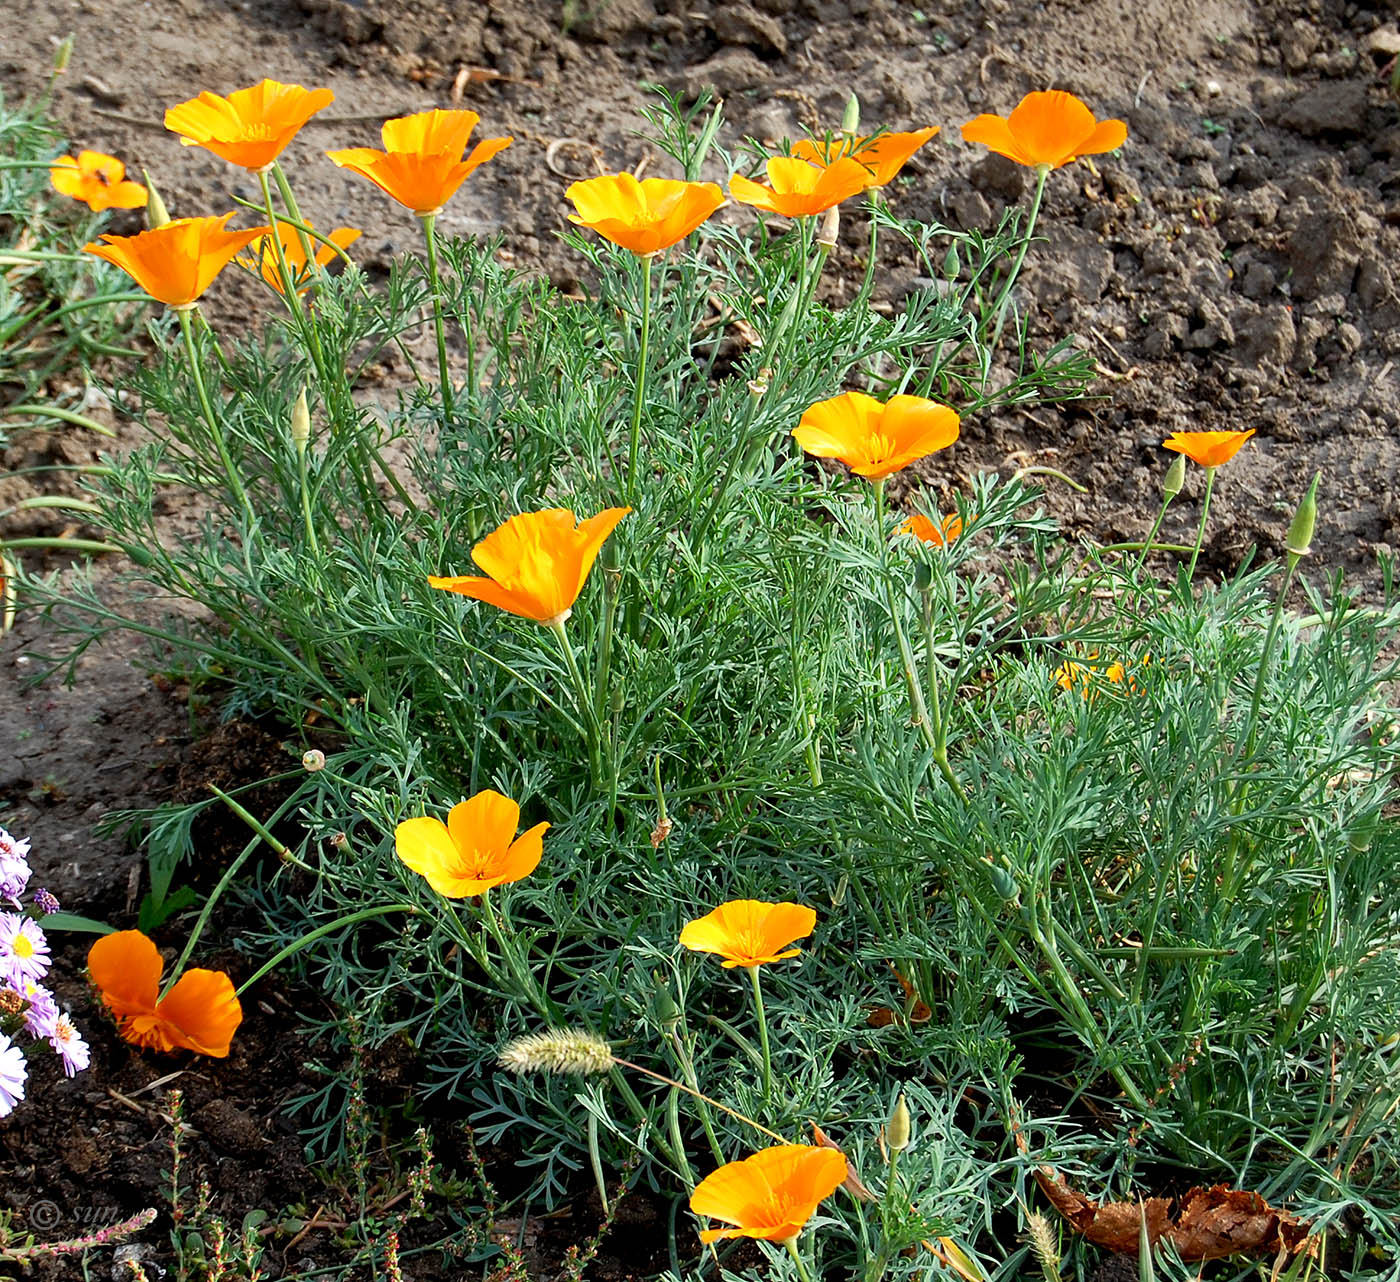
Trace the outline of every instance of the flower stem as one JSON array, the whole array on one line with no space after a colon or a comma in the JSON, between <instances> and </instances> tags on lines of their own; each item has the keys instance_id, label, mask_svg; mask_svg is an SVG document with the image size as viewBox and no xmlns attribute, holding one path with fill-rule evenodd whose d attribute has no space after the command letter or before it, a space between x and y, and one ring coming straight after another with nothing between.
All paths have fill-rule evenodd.
<instances>
[{"instance_id":1,"label":"flower stem","mask_svg":"<svg viewBox=\"0 0 1400 1282\"><path fill-rule=\"evenodd\" d=\"M1188 583L1192 580L1204 539L1217 468L1209 466L1206 470L1206 484L1198 530L1187 574Z\"/></svg>"},{"instance_id":2,"label":"flower stem","mask_svg":"<svg viewBox=\"0 0 1400 1282\"><path fill-rule=\"evenodd\" d=\"M884 477L873 482L876 523L876 535L879 545L882 583L888 611L898 644L905 681L915 722L929 750L937 755L938 744L918 673L915 658L904 627L891 581L888 564L888 552L885 529Z\"/></svg>"},{"instance_id":3,"label":"flower stem","mask_svg":"<svg viewBox=\"0 0 1400 1282\"><path fill-rule=\"evenodd\" d=\"M653 254L642 255L641 323L633 411L630 429L626 498L629 505L634 502L637 478L637 460L647 376L650 327L652 266Z\"/></svg>"},{"instance_id":4,"label":"flower stem","mask_svg":"<svg viewBox=\"0 0 1400 1282\"><path fill-rule=\"evenodd\" d=\"M758 1024L763 1062L763 1092L765 1104L771 1099L772 1089L772 1073L770 1045L758 966L748 967L751 978Z\"/></svg>"},{"instance_id":5,"label":"flower stem","mask_svg":"<svg viewBox=\"0 0 1400 1282\"><path fill-rule=\"evenodd\" d=\"M300 322L305 322L304 308L297 286L297 280L288 263L279 228L279 220L273 204L269 179L267 171L257 171L258 178L269 223L269 237L272 243L285 298L290 309Z\"/></svg>"},{"instance_id":6,"label":"flower stem","mask_svg":"<svg viewBox=\"0 0 1400 1282\"><path fill-rule=\"evenodd\" d=\"M811 1282L810 1275L797 1248L795 1237L790 1237L783 1242L794 1262L797 1271L802 1282Z\"/></svg>"},{"instance_id":7,"label":"flower stem","mask_svg":"<svg viewBox=\"0 0 1400 1282\"><path fill-rule=\"evenodd\" d=\"M585 725L592 776L595 786L601 787L604 781L602 762L602 739L600 718L595 713L592 694L580 670L562 618L546 624L554 632L559 641L574 688L576 700Z\"/></svg>"},{"instance_id":8,"label":"flower stem","mask_svg":"<svg viewBox=\"0 0 1400 1282\"><path fill-rule=\"evenodd\" d=\"M432 293L432 304L434 325L439 364L440 384L445 420L450 420L453 412L453 393L448 362L443 318L442 295L435 231L436 214L422 214L420 218L426 241L427 261Z\"/></svg>"},{"instance_id":9,"label":"flower stem","mask_svg":"<svg viewBox=\"0 0 1400 1282\"><path fill-rule=\"evenodd\" d=\"M255 520L254 512L243 483L229 453L206 386L193 333L189 308L178 308L177 312L189 360L192 377L203 414L222 464L232 492L246 519L251 523Z\"/></svg>"},{"instance_id":10,"label":"flower stem","mask_svg":"<svg viewBox=\"0 0 1400 1282\"><path fill-rule=\"evenodd\" d=\"M613 1064L640 1073L658 1082L678 1089L742 1122L780 1144L789 1144L789 1140L736 1110L705 1094L654 1070L613 1055Z\"/></svg>"},{"instance_id":11,"label":"flower stem","mask_svg":"<svg viewBox=\"0 0 1400 1282\"><path fill-rule=\"evenodd\" d=\"M558 1020L559 1013L518 956L513 939L508 939L492 904L488 889L481 897L482 917L505 962L507 970L520 993L539 1014L547 1020Z\"/></svg>"},{"instance_id":12,"label":"flower stem","mask_svg":"<svg viewBox=\"0 0 1400 1282\"><path fill-rule=\"evenodd\" d=\"M272 174L283 200L286 211L294 225L306 260L308 273L320 270L317 266L310 237L305 230L305 223L291 187L279 161L273 161ZM341 257L346 257L341 250Z\"/></svg>"},{"instance_id":13,"label":"flower stem","mask_svg":"<svg viewBox=\"0 0 1400 1282\"><path fill-rule=\"evenodd\" d=\"M1025 232L1015 260L993 308L991 320L992 340L993 346L998 341L1004 321L1004 316L1010 301L1011 293L1017 281L1033 236L1047 181L1051 168L1048 164L1037 165L1037 182Z\"/></svg>"},{"instance_id":14,"label":"flower stem","mask_svg":"<svg viewBox=\"0 0 1400 1282\"><path fill-rule=\"evenodd\" d=\"M960 790L960 784L950 765L947 750L947 719L942 708L939 683L940 667L935 648L931 589L925 589L922 594L923 604L922 619L929 690L930 709L934 738L932 751L934 761L945 780L956 790Z\"/></svg>"}]
</instances>

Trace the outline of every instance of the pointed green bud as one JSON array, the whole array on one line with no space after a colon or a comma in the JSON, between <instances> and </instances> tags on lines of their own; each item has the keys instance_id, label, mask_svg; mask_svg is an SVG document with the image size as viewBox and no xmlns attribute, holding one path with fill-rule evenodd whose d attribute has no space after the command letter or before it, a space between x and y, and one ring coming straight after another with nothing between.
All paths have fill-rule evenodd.
<instances>
[{"instance_id":1,"label":"pointed green bud","mask_svg":"<svg viewBox=\"0 0 1400 1282\"><path fill-rule=\"evenodd\" d=\"M913 579L914 585L920 593L928 591L932 583L932 569L928 562L923 560L919 560L915 562Z\"/></svg>"},{"instance_id":2,"label":"pointed green bud","mask_svg":"<svg viewBox=\"0 0 1400 1282\"><path fill-rule=\"evenodd\" d=\"M943 271L946 278L950 280L956 279L960 273L961 265L956 243L948 248L943 264Z\"/></svg>"},{"instance_id":3,"label":"pointed green bud","mask_svg":"<svg viewBox=\"0 0 1400 1282\"><path fill-rule=\"evenodd\" d=\"M849 135L854 135L858 133L860 125L860 102L856 93L852 92L845 106L841 126L843 132Z\"/></svg>"},{"instance_id":4,"label":"pointed green bud","mask_svg":"<svg viewBox=\"0 0 1400 1282\"><path fill-rule=\"evenodd\" d=\"M54 75L59 75L66 72L70 63L74 47L75 39L74 34L70 32L57 47L53 61L52 67Z\"/></svg>"},{"instance_id":5,"label":"pointed green bud","mask_svg":"<svg viewBox=\"0 0 1400 1282\"><path fill-rule=\"evenodd\" d=\"M309 444L311 423L305 387L303 387L293 405L290 420L290 434L299 454L303 454Z\"/></svg>"},{"instance_id":6,"label":"pointed green bud","mask_svg":"<svg viewBox=\"0 0 1400 1282\"><path fill-rule=\"evenodd\" d=\"M677 1025L681 1018L681 1011L673 998L668 983L658 974L654 979L654 986L651 999L651 1014L660 1026L669 1030Z\"/></svg>"},{"instance_id":7,"label":"pointed green bud","mask_svg":"<svg viewBox=\"0 0 1400 1282\"><path fill-rule=\"evenodd\" d=\"M1164 480L1163 488L1165 496L1169 499L1175 498L1183 489L1186 469L1186 455L1178 454L1169 469Z\"/></svg>"},{"instance_id":8,"label":"pointed green bud","mask_svg":"<svg viewBox=\"0 0 1400 1282\"><path fill-rule=\"evenodd\" d=\"M144 182L148 193L148 200L145 217L148 229L154 229L165 225L172 221L168 211L148 171L143 169L142 173Z\"/></svg>"},{"instance_id":9,"label":"pointed green bud","mask_svg":"<svg viewBox=\"0 0 1400 1282\"><path fill-rule=\"evenodd\" d=\"M911 1135L911 1117L904 1093L901 1091L886 1127L886 1142L889 1149L894 1152L900 1152L909 1146Z\"/></svg>"},{"instance_id":10,"label":"pointed green bud","mask_svg":"<svg viewBox=\"0 0 1400 1282\"><path fill-rule=\"evenodd\" d=\"M1298 558L1308 555L1311 550L1311 542L1315 528L1317 512L1316 494L1320 478L1320 472L1315 474L1310 486L1299 505L1288 530L1285 546L1290 557Z\"/></svg>"}]
</instances>

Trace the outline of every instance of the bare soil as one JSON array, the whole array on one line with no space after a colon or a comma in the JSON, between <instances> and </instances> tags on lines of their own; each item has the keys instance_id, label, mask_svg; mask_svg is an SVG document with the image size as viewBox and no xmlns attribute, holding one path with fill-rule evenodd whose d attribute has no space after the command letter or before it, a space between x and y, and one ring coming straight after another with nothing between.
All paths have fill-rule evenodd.
<instances>
[{"instance_id":1,"label":"bare soil","mask_svg":"<svg viewBox=\"0 0 1400 1282\"><path fill-rule=\"evenodd\" d=\"M981 111L1006 112L1029 89L1064 87L1130 127L1123 152L1054 174L1021 297L1041 346L1074 332L1102 367L1095 399L1065 408L978 414L926 480L951 487L981 468L1056 467L1089 488L1082 496L1051 480L1048 502L1068 532L1106 541L1142 538L1158 505L1171 430L1257 428L1255 440L1221 475L1204 568L1228 573L1252 550L1277 555L1295 501L1315 469L1324 475L1313 577L1338 565L1367 592L1379 582L1378 557L1400 549L1400 267L1400 108L1386 85L1400 42L1400 0L980 0L930 0L920 8L890 0L570 0L565 5L504 0L45 0L6 28L0 87L11 100L40 88L58 40L73 31L77 51L55 106L70 139L150 170L175 214L221 212L254 192L247 176L162 130L162 109L205 88L225 92L267 76L335 89L336 103L307 126L287 157L304 211L318 225L364 228L355 255L373 270L418 242L413 220L367 184L347 178L320 154L328 148L375 143L381 118L448 104L478 110L484 135L512 133L516 144L473 177L439 220L446 234L504 233L515 260L568 285L578 265L558 240L568 179L664 160L635 135L648 81L692 93L711 84L724 96L730 143L747 134L769 143L836 124L853 89L869 125L944 127L891 193L900 214L981 228L1028 195L1025 173L961 141L956 126ZM65 1210L57 1235L78 1227L75 1208L159 1206L169 1130L155 1079L178 1069L196 1136L191 1159L229 1218L319 1199L282 1106L313 1078L280 987L256 995L230 1061L190 1063L131 1053L104 1024L78 982L85 941L67 938L56 963L95 1049L93 1069L73 1080L36 1078L33 1102L0 1123L6 1200L21 1211L45 1199ZM0 824L33 839L38 876L73 909L131 925L142 865L119 837L96 839L91 825L111 810L148 804L200 785L219 755L190 756L198 720L138 644L117 637L77 662L74 686L23 687L28 652L48 648L43 621L26 617L0 647ZM91 440L70 434L28 434L2 459L5 468L96 458ZM860 281L861 219L847 218L823 288L832 303L851 297ZM874 298L891 307L930 283L890 246ZM659 1234L630 1232L602 1276L644 1275L665 1266L641 1246ZM581 1208L537 1253L546 1273L597 1218ZM273 1275L326 1258L327 1230L266 1261ZM1188 538L1199 512L1199 474L1171 514L1163 537ZM215 288L226 316L246 315L252 294L230 276ZM39 514L5 533L56 533L62 527ZM265 773L280 751L274 737L253 755ZM24 482L0 479L0 500L22 497ZM115 594L117 565L97 569ZM159 1260L166 1235L146 1233Z\"/></svg>"}]
</instances>

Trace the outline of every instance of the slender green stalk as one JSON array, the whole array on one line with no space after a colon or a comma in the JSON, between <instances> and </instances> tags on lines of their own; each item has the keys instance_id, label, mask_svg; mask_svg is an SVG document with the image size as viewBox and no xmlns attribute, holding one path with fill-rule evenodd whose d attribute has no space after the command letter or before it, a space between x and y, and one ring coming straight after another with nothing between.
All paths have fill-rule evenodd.
<instances>
[{"instance_id":1,"label":"slender green stalk","mask_svg":"<svg viewBox=\"0 0 1400 1282\"><path fill-rule=\"evenodd\" d=\"M718 1164L723 1165L725 1160L704 1096L700 1092L697 1074L694 1065L693 1057L679 1029L672 1028L671 1037L689 1092L700 1102L699 1115L713 1157Z\"/></svg>"},{"instance_id":2,"label":"slender green stalk","mask_svg":"<svg viewBox=\"0 0 1400 1282\"><path fill-rule=\"evenodd\" d=\"M729 1106L684 1084L656 1071L614 1055L612 1059L615 1066L630 1069L661 1083L685 1092L712 1107L742 1122L780 1144L789 1144L789 1140Z\"/></svg>"},{"instance_id":3,"label":"slender green stalk","mask_svg":"<svg viewBox=\"0 0 1400 1282\"><path fill-rule=\"evenodd\" d=\"M585 724L592 778L595 785L601 787L604 782L601 721L594 708L593 695L580 670L562 618L546 624L557 636L573 685L580 712Z\"/></svg>"},{"instance_id":4,"label":"slender green stalk","mask_svg":"<svg viewBox=\"0 0 1400 1282\"><path fill-rule=\"evenodd\" d=\"M802 1282L813 1282L798 1250L795 1236L785 1240L783 1244L793 1260L796 1269Z\"/></svg>"},{"instance_id":5,"label":"slender green stalk","mask_svg":"<svg viewBox=\"0 0 1400 1282\"><path fill-rule=\"evenodd\" d=\"M292 189L279 160L274 160L271 171L283 200L285 209L296 231L306 262L308 271L313 272L318 271L311 241ZM319 238L332 245L346 262L350 261L347 255L326 238Z\"/></svg>"},{"instance_id":6,"label":"slender green stalk","mask_svg":"<svg viewBox=\"0 0 1400 1282\"><path fill-rule=\"evenodd\" d=\"M641 320L633 412L630 426L626 500L629 505L635 501L637 477L637 461L646 388L649 350L653 254L640 255L642 273L641 280Z\"/></svg>"},{"instance_id":7,"label":"slender green stalk","mask_svg":"<svg viewBox=\"0 0 1400 1282\"><path fill-rule=\"evenodd\" d=\"M931 589L922 591L923 602L922 619L929 690L929 713L932 723L934 742L932 748L933 759L941 774L953 789L959 790L961 786L950 764L947 751L948 719L943 710L941 698L941 673L936 650Z\"/></svg>"},{"instance_id":8,"label":"slender green stalk","mask_svg":"<svg viewBox=\"0 0 1400 1282\"><path fill-rule=\"evenodd\" d=\"M319 939L337 930L366 920L396 912L418 915L423 911L416 905L407 903L396 903L364 909L347 915L311 931L284 947L257 970L236 990L235 995L240 995L283 961Z\"/></svg>"},{"instance_id":9,"label":"slender green stalk","mask_svg":"<svg viewBox=\"0 0 1400 1282\"><path fill-rule=\"evenodd\" d=\"M1206 483L1198 529L1187 573L1188 583L1194 579L1194 573L1203 543L1206 529L1215 479L1218 468L1209 466L1206 470Z\"/></svg>"},{"instance_id":10,"label":"slender green stalk","mask_svg":"<svg viewBox=\"0 0 1400 1282\"><path fill-rule=\"evenodd\" d=\"M1017 281L1033 237L1047 180L1052 168L1048 164L1037 165L1037 181L1026 230L1015 260L993 308L991 320L992 346L999 340L1011 294Z\"/></svg>"},{"instance_id":11,"label":"slender green stalk","mask_svg":"<svg viewBox=\"0 0 1400 1282\"><path fill-rule=\"evenodd\" d=\"M878 541L882 582L887 608L900 652L901 664L915 723L930 751L936 753L938 745L913 654L890 577L887 542L885 534L885 504L884 499L885 479L881 478L873 483L876 537Z\"/></svg>"},{"instance_id":12,"label":"slender green stalk","mask_svg":"<svg viewBox=\"0 0 1400 1282\"><path fill-rule=\"evenodd\" d=\"M116 437L117 433L106 426L76 412L48 405L22 403L4 406L3 413L7 415L18 414L39 417L49 417L81 427L107 437Z\"/></svg>"},{"instance_id":13,"label":"slender green stalk","mask_svg":"<svg viewBox=\"0 0 1400 1282\"><path fill-rule=\"evenodd\" d=\"M233 495L249 523L255 521L255 514L242 481L228 451L223 432L214 411L204 378L192 327L189 307L176 308L188 356L192 378L203 414L212 439L221 461Z\"/></svg>"},{"instance_id":14,"label":"slender green stalk","mask_svg":"<svg viewBox=\"0 0 1400 1282\"><path fill-rule=\"evenodd\" d=\"M279 219L272 200L271 188L267 171L261 170L257 174L269 223L269 236L272 243L285 298L289 307L300 323L305 324L305 308L297 288L297 280L287 259L279 228Z\"/></svg>"},{"instance_id":15,"label":"slender green stalk","mask_svg":"<svg viewBox=\"0 0 1400 1282\"><path fill-rule=\"evenodd\" d=\"M1149 551L1153 549L1167 512L1175 495L1167 492L1164 498L1152 527L1146 539L1141 545L1138 558L1135 563L1132 575L1134 581L1141 574ZM1131 544L1118 544L1100 550L1131 550Z\"/></svg>"},{"instance_id":16,"label":"slender green stalk","mask_svg":"<svg viewBox=\"0 0 1400 1282\"><path fill-rule=\"evenodd\" d=\"M763 1063L763 1095L766 1104L771 1100L772 1090L772 1070L770 1045L758 966L748 967L752 983Z\"/></svg>"},{"instance_id":17,"label":"slender green stalk","mask_svg":"<svg viewBox=\"0 0 1400 1282\"><path fill-rule=\"evenodd\" d=\"M511 977L521 994L546 1021L558 1021L560 1013L534 978L529 968L519 956L513 939L507 937L491 902L490 890L480 895L483 921L499 949Z\"/></svg>"},{"instance_id":18,"label":"slender green stalk","mask_svg":"<svg viewBox=\"0 0 1400 1282\"><path fill-rule=\"evenodd\" d=\"M433 317L439 363L440 385L445 421L451 420L453 412L453 392L447 353L443 315L442 292L435 232L436 214L424 214L419 216L425 236L428 271L430 279Z\"/></svg>"}]
</instances>

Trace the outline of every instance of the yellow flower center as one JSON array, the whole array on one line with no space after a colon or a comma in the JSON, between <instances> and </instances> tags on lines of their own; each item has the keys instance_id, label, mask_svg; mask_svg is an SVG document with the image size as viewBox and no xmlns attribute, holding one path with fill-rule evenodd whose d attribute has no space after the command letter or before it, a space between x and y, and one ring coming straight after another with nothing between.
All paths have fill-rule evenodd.
<instances>
[{"instance_id":1,"label":"yellow flower center","mask_svg":"<svg viewBox=\"0 0 1400 1282\"><path fill-rule=\"evenodd\" d=\"M870 463L881 463L893 457L897 451L897 444L895 440L876 431L867 438L866 451Z\"/></svg>"},{"instance_id":2,"label":"yellow flower center","mask_svg":"<svg viewBox=\"0 0 1400 1282\"><path fill-rule=\"evenodd\" d=\"M23 959L28 959L34 956L35 950L32 940L24 934L17 934L13 941L13 951L16 956Z\"/></svg>"}]
</instances>

